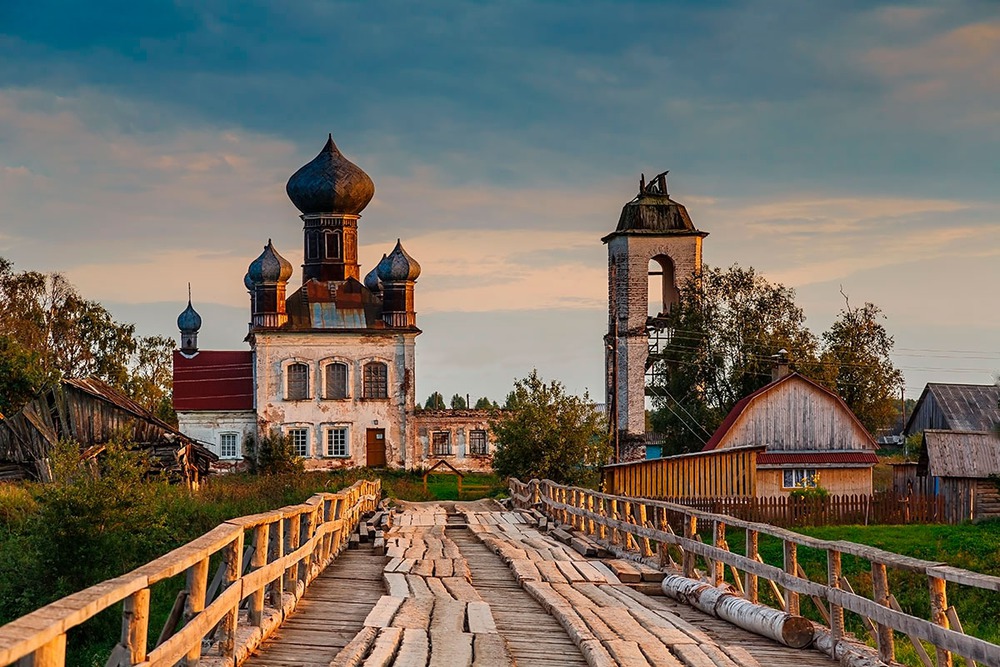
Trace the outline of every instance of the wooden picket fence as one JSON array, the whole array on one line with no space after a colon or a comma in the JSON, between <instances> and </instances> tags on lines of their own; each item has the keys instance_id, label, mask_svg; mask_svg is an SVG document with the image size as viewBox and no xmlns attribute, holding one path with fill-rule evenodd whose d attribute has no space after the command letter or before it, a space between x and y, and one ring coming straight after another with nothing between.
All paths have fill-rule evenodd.
<instances>
[{"instance_id":1,"label":"wooden picket fence","mask_svg":"<svg viewBox=\"0 0 1000 667\"><path fill-rule=\"evenodd\" d=\"M943 496L904 495L893 492L880 492L872 495L832 495L825 497L763 497L665 498L669 502L716 514L724 514L747 521L785 527L852 524L877 525L920 523L947 523Z\"/></svg>"}]
</instances>

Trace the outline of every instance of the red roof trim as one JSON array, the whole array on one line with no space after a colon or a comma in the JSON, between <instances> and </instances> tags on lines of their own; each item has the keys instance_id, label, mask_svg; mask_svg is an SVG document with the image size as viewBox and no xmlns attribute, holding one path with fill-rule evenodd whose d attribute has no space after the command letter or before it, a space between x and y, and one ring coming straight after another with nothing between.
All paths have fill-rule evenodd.
<instances>
[{"instance_id":1,"label":"red roof trim","mask_svg":"<svg viewBox=\"0 0 1000 667\"><path fill-rule=\"evenodd\" d=\"M716 449L750 404L779 385L795 378L804 381L835 400L840 406L851 418L865 435L873 450L879 447L871 435L841 397L826 387L796 372L792 372L784 377L771 382L737 402L706 444L703 451Z\"/></svg>"},{"instance_id":2,"label":"red roof trim","mask_svg":"<svg viewBox=\"0 0 1000 667\"><path fill-rule=\"evenodd\" d=\"M758 455L757 460L758 465L810 464L878 464L878 457L874 452L866 451L842 451L840 452L802 452L798 453L784 452L765 452Z\"/></svg>"}]
</instances>

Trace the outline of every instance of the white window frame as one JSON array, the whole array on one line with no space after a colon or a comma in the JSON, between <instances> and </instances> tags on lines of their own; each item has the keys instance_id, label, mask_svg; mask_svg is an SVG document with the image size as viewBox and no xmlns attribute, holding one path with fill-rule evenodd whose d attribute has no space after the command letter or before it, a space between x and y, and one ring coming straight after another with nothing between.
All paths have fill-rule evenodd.
<instances>
[{"instance_id":1,"label":"white window frame","mask_svg":"<svg viewBox=\"0 0 1000 667\"><path fill-rule=\"evenodd\" d=\"M324 427L324 453L327 458L351 458L351 429L349 424L333 424ZM337 454L333 440L334 433L343 431L343 452Z\"/></svg>"},{"instance_id":2,"label":"white window frame","mask_svg":"<svg viewBox=\"0 0 1000 667\"><path fill-rule=\"evenodd\" d=\"M782 471L782 489L811 488L816 486L817 469L812 468L784 468Z\"/></svg>"},{"instance_id":3,"label":"white window frame","mask_svg":"<svg viewBox=\"0 0 1000 667\"><path fill-rule=\"evenodd\" d=\"M285 428L285 434L292 438L293 451L295 455L304 458L311 458L311 430L307 425L290 425ZM300 453L296 439L296 432L305 432L304 445L305 453Z\"/></svg>"},{"instance_id":4,"label":"white window frame","mask_svg":"<svg viewBox=\"0 0 1000 667\"><path fill-rule=\"evenodd\" d=\"M240 458L241 442L240 433L236 432L223 432L219 434L219 455L220 459L232 460ZM233 450L232 454L227 454L224 441L231 437L233 440Z\"/></svg>"}]
</instances>

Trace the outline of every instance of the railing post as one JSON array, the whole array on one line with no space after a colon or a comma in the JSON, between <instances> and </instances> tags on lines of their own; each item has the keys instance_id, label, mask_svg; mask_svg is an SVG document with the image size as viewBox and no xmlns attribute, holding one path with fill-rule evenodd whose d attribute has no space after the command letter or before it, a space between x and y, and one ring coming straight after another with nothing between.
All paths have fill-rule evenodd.
<instances>
[{"instance_id":1,"label":"railing post","mask_svg":"<svg viewBox=\"0 0 1000 667\"><path fill-rule=\"evenodd\" d=\"M758 585L758 576L748 571L744 573L744 592L746 599L753 603L757 603L759 598ZM746 557L752 560L757 560L759 552L758 547L758 532L754 530L746 529L746 544L745 549Z\"/></svg>"},{"instance_id":2,"label":"railing post","mask_svg":"<svg viewBox=\"0 0 1000 667\"><path fill-rule=\"evenodd\" d=\"M66 633L61 633L46 644L34 651L33 658L33 667L64 667L66 655Z\"/></svg>"},{"instance_id":3,"label":"railing post","mask_svg":"<svg viewBox=\"0 0 1000 667\"><path fill-rule=\"evenodd\" d=\"M784 571L794 577L798 577L797 556L797 543L787 540L783 540L783 559ZM796 615L800 614L799 594L785 587L785 612L791 614Z\"/></svg>"},{"instance_id":4,"label":"railing post","mask_svg":"<svg viewBox=\"0 0 1000 667\"><path fill-rule=\"evenodd\" d=\"M150 593L149 588L144 588L132 594L123 603L123 620L121 640L122 645L128 650L129 665L136 665L146 660Z\"/></svg>"},{"instance_id":5,"label":"railing post","mask_svg":"<svg viewBox=\"0 0 1000 667\"><path fill-rule=\"evenodd\" d=\"M272 524L273 528L274 556L272 560L275 561L282 559L285 553L284 546L285 542L284 537L284 520L280 517ZM283 605L283 598L285 573L283 571L271 584L270 595L271 605L280 611Z\"/></svg>"},{"instance_id":6,"label":"railing post","mask_svg":"<svg viewBox=\"0 0 1000 667\"><path fill-rule=\"evenodd\" d=\"M835 589L841 589L841 552L832 549L827 551L828 587ZM834 642L839 641L844 635L845 630L844 625L844 611L842 607L831 602L830 605L830 623L831 631Z\"/></svg>"},{"instance_id":7,"label":"railing post","mask_svg":"<svg viewBox=\"0 0 1000 667\"><path fill-rule=\"evenodd\" d=\"M683 553L683 572L685 577L689 578L693 578L695 574L695 553L686 547ZM684 520L684 538L695 542L697 534L697 517L693 515L685 515Z\"/></svg>"},{"instance_id":8,"label":"railing post","mask_svg":"<svg viewBox=\"0 0 1000 667\"><path fill-rule=\"evenodd\" d=\"M595 530L595 523L593 518L594 510L594 496L592 492L587 492L585 495L585 508L588 513L584 526L585 526L585 531L588 536L594 534Z\"/></svg>"},{"instance_id":9,"label":"railing post","mask_svg":"<svg viewBox=\"0 0 1000 667\"><path fill-rule=\"evenodd\" d=\"M946 629L950 628L947 612L948 606L946 588L946 580L930 575L928 579L930 595L931 621ZM950 652L936 646L936 667L952 667L952 656Z\"/></svg>"},{"instance_id":10,"label":"railing post","mask_svg":"<svg viewBox=\"0 0 1000 667\"><path fill-rule=\"evenodd\" d=\"M250 565L256 570L266 566L268 558L269 530L269 524L265 523L256 527L253 534L253 545L254 549ZM249 612L250 624L259 627L263 626L264 586L252 592L250 598Z\"/></svg>"},{"instance_id":11,"label":"railing post","mask_svg":"<svg viewBox=\"0 0 1000 667\"><path fill-rule=\"evenodd\" d=\"M607 503L606 498L600 497L602 498L595 498L595 512L603 518L608 518ZM598 537L603 540L608 539L608 529L606 525L602 523L598 523L596 527Z\"/></svg>"},{"instance_id":12,"label":"railing post","mask_svg":"<svg viewBox=\"0 0 1000 667\"><path fill-rule=\"evenodd\" d=\"M300 519L300 515L297 513L287 519L288 524L286 535L286 555L294 552L299 548ZM297 600L299 596L297 585L299 564L295 562L288 567L285 572L285 587Z\"/></svg>"},{"instance_id":13,"label":"railing post","mask_svg":"<svg viewBox=\"0 0 1000 667\"><path fill-rule=\"evenodd\" d=\"M717 558L712 560L713 569L712 578L714 587L719 587L725 582L725 563L720 559ZM726 541L725 537L726 527L725 523L720 521L714 521L714 535L713 544L716 548L726 550Z\"/></svg>"},{"instance_id":14,"label":"railing post","mask_svg":"<svg viewBox=\"0 0 1000 667\"><path fill-rule=\"evenodd\" d=\"M223 591L237 584L242 574L242 563L244 540L244 532L242 528L237 534L235 539L223 550L223 555L225 567L223 579ZM235 641L241 600L237 599L222 618L220 629L221 633L220 646L222 656L226 658L232 658L235 650Z\"/></svg>"},{"instance_id":15,"label":"railing post","mask_svg":"<svg viewBox=\"0 0 1000 667\"><path fill-rule=\"evenodd\" d=\"M205 609L209 560L207 556L190 567L187 572L187 596L185 604L185 621L190 622ZM186 667L194 667L199 663L201 656L201 642L197 641L192 646L185 658L184 663Z\"/></svg>"},{"instance_id":16,"label":"railing post","mask_svg":"<svg viewBox=\"0 0 1000 667\"><path fill-rule=\"evenodd\" d=\"M648 522L647 506L643 503L638 503L639 518L639 523L644 527L649 527ZM652 556L653 552L650 539L647 537L643 537L641 543L643 556L648 557Z\"/></svg>"},{"instance_id":17,"label":"railing post","mask_svg":"<svg viewBox=\"0 0 1000 667\"><path fill-rule=\"evenodd\" d=\"M890 607L888 581L886 567L884 563L872 561L872 571L873 597L875 602L886 607ZM877 640L879 656L884 662L891 663L895 658L893 629L889 626L877 623Z\"/></svg>"}]
</instances>

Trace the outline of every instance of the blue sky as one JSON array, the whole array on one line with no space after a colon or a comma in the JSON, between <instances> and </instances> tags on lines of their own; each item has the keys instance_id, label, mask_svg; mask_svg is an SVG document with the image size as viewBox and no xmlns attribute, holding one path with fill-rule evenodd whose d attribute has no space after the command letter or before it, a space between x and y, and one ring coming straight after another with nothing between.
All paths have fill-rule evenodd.
<instances>
[{"instance_id":1,"label":"blue sky","mask_svg":"<svg viewBox=\"0 0 1000 667\"><path fill-rule=\"evenodd\" d=\"M671 191L709 235L704 252L709 264L748 264L796 289L814 331L824 330L842 305L841 286L855 305L869 299L885 309L912 396L929 380L988 383L1000 369L998 148L1000 143L1000 6L990 2L913 3L762 1L736 2L579 2L37 2L0 4L0 252L22 268L58 270L144 331L172 335L189 279L205 322L201 342L213 348L240 348L248 313L242 272L269 236L296 267L301 262L301 224L283 192L286 178L320 149L328 131L376 183L377 195L361 221L361 260L368 267L399 237L425 268L419 283L418 397L436 390L502 398L511 382L533 368L601 396L601 338L605 329L606 259L599 237L612 229L640 174L670 169Z\"/></svg>"}]
</instances>

